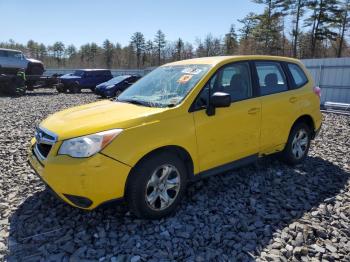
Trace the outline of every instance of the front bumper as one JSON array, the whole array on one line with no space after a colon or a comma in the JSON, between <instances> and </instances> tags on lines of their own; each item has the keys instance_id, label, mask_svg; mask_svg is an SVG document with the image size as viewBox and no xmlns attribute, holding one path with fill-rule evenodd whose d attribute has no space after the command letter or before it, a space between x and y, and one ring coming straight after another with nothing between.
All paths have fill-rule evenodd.
<instances>
[{"instance_id":1,"label":"front bumper","mask_svg":"<svg viewBox=\"0 0 350 262\"><path fill-rule=\"evenodd\" d=\"M95 93L98 95L106 97L109 97L114 95L114 89L106 89L108 88L102 89L102 88L100 89L95 89Z\"/></svg>"},{"instance_id":2,"label":"front bumper","mask_svg":"<svg viewBox=\"0 0 350 262\"><path fill-rule=\"evenodd\" d=\"M91 157L79 159L66 156L58 156L57 153L59 147L59 143L53 146L49 154L45 160L40 161L33 151L33 147L35 143L35 139L33 139L31 148L29 154L29 163L41 179L51 190L55 192L57 196L67 203L73 206L84 209L91 210L102 204L113 200L123 198L125 187L127 177L131 169L131 167L107 156L99 153Z\"/></svg>"}]
</instances>

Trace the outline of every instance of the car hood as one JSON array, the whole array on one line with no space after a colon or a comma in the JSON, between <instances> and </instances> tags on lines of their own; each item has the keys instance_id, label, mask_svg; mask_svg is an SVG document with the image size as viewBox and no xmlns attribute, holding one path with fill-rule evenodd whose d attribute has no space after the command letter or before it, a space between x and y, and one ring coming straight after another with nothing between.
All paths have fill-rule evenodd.
<instances>
[{"instance_id":1,"label":"car hood","mask_svg":"<svg viewBox=\"0 0 350 262\"><path fill-rule=\"evenodd\" d=\"M26 60L32 63L38 63L42 64L42 62L38 60L30 58L26 58Z\"/></svg>"},{"instance_id":2,"label":"car hood","mask_svg":"<svg viewBox=\"0 0 350 262\"><path fill-rule=\"evenodd\" d=\"M108 86L110 85L104 83L100 83L102 84L97 85L95 89L104 89Z\"/></svg>"},{"instance_id":3,"label":"car hood","mask_svg":"<svg viewBox=\"0 0 350 262\"><path fill-rule=\"evenodd\" d=\"M124 129L154 121L156 121L154 116L161 112L166 110L166 108L155 108L107 100L97 102L64 110L50 116L41 123L40 126L54 133L58 136L58 140L62 140L94 133L116 128L120 128Z\"/></svg>"}]
</instances>

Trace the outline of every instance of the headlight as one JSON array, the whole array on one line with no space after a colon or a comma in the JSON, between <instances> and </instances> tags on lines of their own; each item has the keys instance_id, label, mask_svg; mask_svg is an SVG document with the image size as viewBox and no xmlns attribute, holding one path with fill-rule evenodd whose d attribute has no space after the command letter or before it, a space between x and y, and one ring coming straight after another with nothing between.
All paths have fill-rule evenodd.
<instances>
[{"instance_id":1,"label":"headlight","mask_svg":"<svg viewBox=\"0 0 350 262\"><path fill-rule=\"evenodd\" d=\"M100 151L106 146L118 135L122 132L122 129L114 129L112 130L104 131L98 133L80 137L75 138L64 141L60 147L58 154L61 155L68 155L72 157L81 158L88 157L93 155Z\"/></svg>"}]
</instances>

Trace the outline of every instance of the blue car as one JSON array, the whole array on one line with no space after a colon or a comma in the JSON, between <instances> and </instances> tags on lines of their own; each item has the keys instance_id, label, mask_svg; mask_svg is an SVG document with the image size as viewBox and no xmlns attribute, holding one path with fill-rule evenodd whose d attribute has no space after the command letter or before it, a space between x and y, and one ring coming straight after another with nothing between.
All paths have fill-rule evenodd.
<instances>
[{"instance_id":1,"label":"blue car","mask_svg":"<svg viewBox=\"0 0 350 262\"><path fill-rule=\"evenodd\" d=\"M104 97L113 97L117 96L126 89L134 83L141 78L141 76L135 75L121 75L123 76L119 76L115 77L108 81L100 84L96 86L95 91L96 94L101 96Z\"/></svg>"},{"instance_id":2,"label":"blue car","mask_svg":"<svg viewBox=\"0 0 350 262\"><path fill-rule=\"evenodd\" d=\"M74 73L64 75L59 78L59 83L57 86L57 92L66 92L69 90L70 93L79 93L83 89L90 89L94 92L95 87L101 83L105 82L113 78L110 70L100 69L84 69L80 70L76 70Z\"/></svg>"}]
</instances>

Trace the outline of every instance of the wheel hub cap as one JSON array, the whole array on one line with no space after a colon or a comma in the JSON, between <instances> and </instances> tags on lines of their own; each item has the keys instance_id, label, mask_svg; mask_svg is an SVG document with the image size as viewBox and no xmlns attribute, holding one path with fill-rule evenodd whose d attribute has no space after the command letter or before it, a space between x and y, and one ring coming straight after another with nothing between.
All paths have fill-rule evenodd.
<instances>
[{"instance_id":1,"label":"wheel hub cap","mask_svg":"<svg viewBox=\"0 0 350 262\"><path fill-rule=\"evenodd\" d=\"M167 164L159 167L154 171L146 186L146 202L151 209L159 211L164 209L170 206L175 200L178 194L180 187L180 176L179 172L176 167L171 165Z\"/></svg>"},{"instance_id":2,"label":"wheel hub cap","mask_svg":"<svg viewBox=\"0 0 350 262\"><path fill-rule=\"evenodd\" d=\"M298 131L294 137L292 143L292 152L295 158L299 159L303 157L307 149L309 140L307 133L305 130L302 129Z\"/></svg>"}]
</instances>

